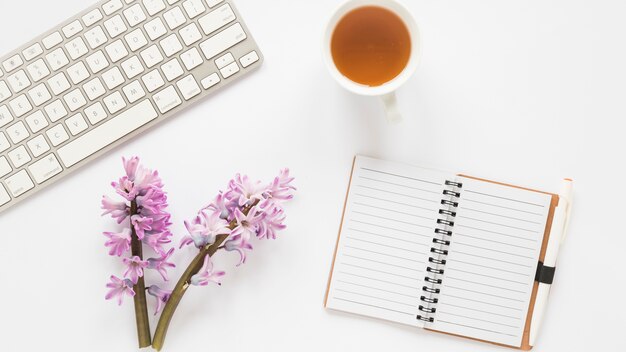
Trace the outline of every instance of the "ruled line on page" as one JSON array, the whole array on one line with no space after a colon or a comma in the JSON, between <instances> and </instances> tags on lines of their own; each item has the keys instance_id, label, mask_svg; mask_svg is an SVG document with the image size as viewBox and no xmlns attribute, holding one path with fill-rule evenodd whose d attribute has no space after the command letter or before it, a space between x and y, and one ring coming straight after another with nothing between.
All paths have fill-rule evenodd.
<instances>
[{"instance_id":1,"label":"ruled line on page","mask_svg":"<svg viewBox=\"0 0 626 352\"><path fill-rule=\"evenodd\" d=\"M376 290L389 293L395 294L412 298L416 300L418 300L419 296L416 296L398 292L393 291L379 288L361 284L351 282L343 280L337 280L337 282L341 283L348 284L365 288L370 289Z\"/></svg>"},{"instance_id":2,"label":"ruled line on page","mask_svg":"<svg viewBox=\"0 0 626 352\"><path fill-rule=\"evenodd\" d=\"M409 195L402 193L390 191L373 187L365 186L361 185L357 185L357 187L383 192L385 193L397 195L410 198L419 200L427 202L436 203L436 201L434 200L420 197Z\"/></svg>"},{"instance_id":3,"label":"ruled line on page","mask_svg":"<svg viewBox=\"0 0 626 352\"><path fill-rule=\"evenodd\" d=\"M432 221L436 220L432 217L430 217L422 216L417 214L399 211L398 210L390 209L384 207L380 207L367 204L358 202L354 202L353 204L370 208L387 211L399 214L407 215L408 216L420 218Z\"/></svg>"},{"instance_id":4,"label":"ruled line on page","mask_svg":"<svg viewBox=\"0 0 626 352\"><path fill-rule=\"evenodd\" d=\"M339 271L339 273L352 276L381 282L398 286L403 287L419 290L421 288L417 287L408 285L400 284L396 282L385 280L370 277L363 275L356 274L344 271Z\"/></svg>"},{"instance_id":5,"label":"ruled line on page","mask_svg":"<svg viewBox=\"0 0 626 352\"><path fill-rule=\"evenodd\" d=\"M503 287L494 285L490 285L483 282L479 282L470 280L462 279L450 276L447 276L446 279L450 279L465 282L488 287L514 292L523 294L527 292Z\"/></svg>"},{"instance_id":6,"label":"ruled line on page","mask_svg":"<svg viewBox=\"0 0 626 352\"><path fill-rule=\"evenodd\" d=\"M543 208L545 207L544 205L520 200L501 196L498 196L481 192L471 190L467 189L464 189L464 192L466 192L483 195L486 196L496 198L510 201L520 203L526 204L534 206Z\"/></svg>"},{"instance_id":7,"label":"ruled line on page","mask_svg":"<svg viewBox=\"0 0 626 352\"><path fill-rule=\"evenodd\" d=\"M482 229L465 225L463 224L455 224L456 229L457 228L461 227L484 232L494 234L496 234L513 238L535 242L537 242L537 239L518 236L503 233L489 230Z\"/></svg>"},{"instance_id":8,"label":"ruled line on page","mask_svg":"<svg viewBox=\"0 0 626 352\"><path fill-rule=\"evenodd\" d=\"M488 323L496 325L514 328L518 329L520 327L518 326L517 326L506 324L496 322L489 320L481 319L458 314L454 313L444 312L446 311L440 311L441 313L458 317L474 320Z\"/></svg>"},{"instance_id":9,"label":"ruled line on page","mask_svg":"<svg viewBox=\"0 0 626 352\"><path fill-rule=\"evenodd\" d=\"M464 209L467 210L476 212L489 215L510 219L519 221L524 222L541 225L542 223L534 221L517 218L518 217L507 216L499 214L488 212L465 207Z\"/></svg>"},{"instance_id":10,"label":"ruled line on page","mask_svg":"<svg viewBox=\"0 0 626 352\"><path fill-rule=\"evenodd\" d=\"M352 213L355 214L359 214L375 218L391 221L399 223L406 224L412 226L418 226L423 227L426 225L415 224L417 223L412 222L404 221L397 219L387 217L368 213L360 211L354 211L353 209ZM424 217L422 218L434 221L435 219Z\"/></svg>"},{"instance_id":11,"label":"ruled line on page","mask_svg":"<svg viewBox=\"0 0 626 352\"><path fill-rule=\"evenodd\" d=\"M508 297L499 295L490 294L483 292L468 289L450 285L446 285L446 288L453 288L462 291L470 292L474 293L493 297L516 302L524 303L525 301Z\"/></svg>"},{"instance_id":12,"label":"ruled line on page","mask_svg":"<svg viewBox=\"0 0 626 352\"><path fill-rule=\"evenodd\" d=\"M496 307L508 309L518 311L522 311L521 309L513 307L501 305L490 302L481 301L481 300L472 299L465 297L457 296L449 294L446 294L447 297L450 297L463 300L479 303L491 306L496 306Z\"/></svg>"},{"instance_id":13,"label":"ruled line on page","mask_svg":"<svg viewBox=\"0 0 626 352\"><path fill-rule=\"evenodd\" d=\"M528 211L515 208L498 205L490 203L484 202L469 198L463 198L463 202L471 202L485 205L494 207L499 208L516 211L519 212L530 214L538 216L542 216L543 214L535 212Z\"/></svg>"},{"instance_id":14,"label":"ruled line on page","mask_svg":"<svg viewBox=\"0 0 626 352\"><path fill-rule=\"evenodd\" d=\"M385 238L387 238L395 240L424 246L429 246L429 244L426 244L413 241L392 236L384 235L367 231L362 230L354 228L348 228L349 231L357 232ZM425 236L427 235L422 235Z\"/></svg>"},{"instance_id":15,"label":"ruled line on page","mask_svg":"<svg viewBox=\"0 0 626 352\"><path fill-rule=\"evenodd\" d=\"M379 225L372 223L365 222L360 220L350 219L350 221L360 223L367 225L386 229L405 233L413 234L421 236L431 237L433 236L422 235L417 233L399 229L381 225ZM429 226L414 224L414 226L430 229L432 228Z\"/></svg>"},{"instance_id":16,"label":"ruled line on page","mask_svg":"<svg viewBox=\"0 0 626 352\"><path fill-rule=\"evenodd\" d=\"M518 230L533 233L538 233L538 231L519 227L515 226L507 225L499 223L471 217L463 216L458 216L459 219L466 219L480 222L498 226L515 229Z\"/></svg>"},{"instance_id":17,"label":"ruled line on page","mask_svg":"<svg viewBox=\"0 0 626 352\"><path fill-rule=\"evenodd\" d=\"M533 257L525 255L518 254L494 249L480 246L472 245L462 242L455 241L454 244L463 246L475 248L489 251L503 254L522 258L529 259L533 259Z\"/></svg>"},{"instance_id":18,"label":"ruled line on page","mask_svg":"<svg viewBox=\"0 0 626 352\"><path fill-rule=\"evenodd\" d=\"M418 272L424 272L424 270L421 270L404 266L389 263L361 257L348 254L341 254L345 257L349 257L366 261L382 264L399 268L406 269Z\"/></svg>"},{"instance_id":19,"label":"ruled line on page","mask_svg":"<svg viewBox=\"0 0 626 352\"><path fill-rule=\"evenodd\" d=\"M414 314L411 312L406 312L392 309L380 306L365 303L346 299L335 296L333 296L333 299L349 302L354 304L358 304L371 307L385 310L403 314L412 315Z\"/></svg>"},{"instance_id":20,"label":"ruled line on page","mask_svg":"<svg viewBox=\"0 0 626 352\"><path fill-rule=\"evenodd\" d=\"M425 207L418 206L413 204L396 201L381 198L368 195L361 194L359 193L355 193L355 196L358 196L372 199L391 203L405 206L423 210L432 211L433 209Z\"/></svg>"},{"instance_id":21,"label":"ruled line on page","mask_svg":"<svg viewBox=\"0 0 626 352\"><path fill-rule=\"evenodd\" d=\"M371 241L361 239L350 236L346 236L346 238L356 241L367 243L393 249L400 250L408 252L423 255L427 253L423 252L422 252L410 249L393 246Z\"/></svg>"},{"instance_id":22,"label":"ruled line on page","mask_svg":"<svg viewBox=\"0 0 626 352\"><path fill-rule=\"evenodd\" d=\"M517 281L498 277L469 271L451 267L449 267L453 270L461 272L475 275L504 281L523 285L527 284L524 282ZM499 271L504 271L509 273L513 273L525 276L528 274L524 273L518 273L504 270L500 269ZM482 266L480 265L464 262L461 263L479 266ZM491 269L498 270L497 268L487 267L485 267ZM462 262L458 260L457 260L454 262Z\"/></svg>"},{"instance_id":23,"label":"ruled line on page","mask_svg":"<svg viewBox=\"0 0 626 352\"><path fill-rule=\"evenodd\" d=\"M522 264L513 262L506 261L490 258L492 257L487 257L465 252L463 251L455 250L455 253L461 254L469 256L481 258L487 260L489 260L514 265L531 268L531 266L529 265ZM515 272L509 271L509 272L526 276L526 274L523 274ZM455 261L460 262L457 258ZM467 262L462 262L464 263L469 263ZM504 271L506 270L501 270Z\"/></svg>"},{"instance_id":24,"label":"ruled line on page","mask_svg":"<svg viewBox=\"0 0 626 352\"><path fill-rule=\"evenodd\" d=\"M402 187L410 189L417 190L429 193L435 194L439 194L439 192L434 191L406 185L382 180L368 177L364 176L359 176L359 178L377 182L393 185Z\"/></svg>"},{"instance_id":25,"label":"ruled line on page","mask_svg":"<svg viewBox=\"0 0 626 352\"><path fill-rule=\"evenodd\" d=\"M422 279L405 275L390 272L361 266L353 264L345 263L345 262L341 264L344 265L366 270L390 275L404 278L417 281L422 281Z\"/></svg>"},{"instance_id":26,"label":"ruled line on page","mask_svg":"<svg viewBox=\"0 0 626 352\"><path fill-rule=\"evenodd\" d=\"M425 183L436 185L440 185L439 183L421 179L416 178L407 176L400 175L392 173L379 170L371 169L372 168L361 167L362 170L364 170L381 174L384 174L401 178L413 180Z\"/></svg>"},{"instance_id":27,"label":"ruled line on page","mask_svg":"<svg viewBox=\"0 0 626 352\"><path fill-rule=\"evenodd\" d=\"M469 308L465 306L461 306L452 304L450 302L445 305L457 308L461 308L467 310L475 311L481 313L489 314L491 315L503 317L512 319L516 320L520 320L520 318L519 317L502 314L490 312L491 311L482 310L473 308Z\"/></svg>"},{"instance_id":28,"label":"ruled line on page","mask_svg":"<svg viewBox=\"0 0 626 352\"><path fill-rule=\"evenodd\" d=\"M420 261L409 258L398 256L393 255L365 249L357 247L351 246L346 245L345 248L350 248L363 251L372 253L385 256L393 257L399 259L401 259L418 263L424 263L424 261Z\"/></svg>"},{"instance_id":29,"label":"ruled line on page","mask_svg":"<svg viewBox=\"0 0 626 352\"><path fill-rule=\"evenodd\" d=\"M517 245L514 245L509 243L487 239L479 237L469 235L462 233L456 232L455 235L458 236L466 237L471 238L478 240L484 241L501 244L502 245L514 247L522 249L530 250L534 250L534 248Z\"/></svg>"},{"instance_id":30,"label":"ruled line on page","mask_svg":"<svg viewBox=\"0 0 626 352\"><path fill-rule=\"evenodd\" d=\"M360 296L365 297L376 299L392 303L404 305L411 307L415 307L415 303L411 303L411 304L403 302L388 299L376 296L364 294L362 293L351 291L337 288L336 291L352 294Z\"/></svg>"},{"instance_id":31,"label":"ruled line on page","mask_svg":"<svg viewBox=\"0 0 626 352\"><path fill-rule=\"evenodd\" d=\"M487 332L493 333L510 336L513 337L518 337L518 335L515 335L488 329L480 328L475 327L467 325L457 323L445 321L445 320L438 319L438 322L442 322L448 324L456 325L468 328L479 330Z\"/></svg>"}]
</instances>

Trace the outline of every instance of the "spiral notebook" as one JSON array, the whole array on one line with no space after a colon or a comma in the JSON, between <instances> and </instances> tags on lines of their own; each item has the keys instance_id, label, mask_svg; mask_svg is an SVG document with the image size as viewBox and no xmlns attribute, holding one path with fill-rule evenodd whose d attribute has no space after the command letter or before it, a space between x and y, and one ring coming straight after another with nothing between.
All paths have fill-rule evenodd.
<instances>
[{"instance_id":1,"label":"spiral notebook","mask_svg":"<svg viewBox=\"0 0 626 352\"><path fill-rule=\"evenodd\" d=\"M550 224L558 199L556 195L447 172L359 156L355 158L325 301L326 308L383 319L435 331L528 350L531 314L537 289L535 278L549 235Z\"/></svg>"}]
</instances>

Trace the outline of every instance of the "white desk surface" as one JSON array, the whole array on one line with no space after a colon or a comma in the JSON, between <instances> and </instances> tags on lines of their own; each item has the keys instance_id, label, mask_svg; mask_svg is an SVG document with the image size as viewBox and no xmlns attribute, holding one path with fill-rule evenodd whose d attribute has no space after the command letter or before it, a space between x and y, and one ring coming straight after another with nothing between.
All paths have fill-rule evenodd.
<instances>
[{"instance_id":1,"label":"white desk surface","mask_svg":"<svg viewBox=\"0 0 626 352\"><path fill-rule=\"evenodd\" d=\"M122 172L120 156L140 155L145 164L160 170L169 193L177 242L185 233L182 221L192 217L238 170L267 181L281 167L290 166L299 188L297 199L287 206L289 228L275 241L258 243L244 266L234 269L236 254L220 256L216 265L228 271L222 287L190 288L173 320L165 351L290 351L385 351L506 351L500 347L324 310L322 305L353 154L358 153L419 164L424 163L473 175L557 192L563 176L575 179L575 202L569 236L561 254L551 300L535 351L623 351L626 322L626 238L623 225L626 163L626 47L624 43L626 2L615 1L407 1L421 28L423 43L422 63L416 75L398 93L405 121L396 127L386 124L379 101L346 93L328 75L321 59L320 45L325 20L340 1L237 0L237 5L267 58L264 66L255 74L110 153L61 182L0 216L0 337L2 351L132 351L137 350L132 301L119 308L104 298L108 276L121 273L121 264L106 253L102 231L114 229L113 220L100 218L100 196L113 193L108 184ZM0 7L0 53L9 51L86 7L82 0L34 1L3 1ZM188 262L192 249L176 252L176 263ZM184 268L180 267L169 275L175 279Z\"/></svg>"}]
</instances>

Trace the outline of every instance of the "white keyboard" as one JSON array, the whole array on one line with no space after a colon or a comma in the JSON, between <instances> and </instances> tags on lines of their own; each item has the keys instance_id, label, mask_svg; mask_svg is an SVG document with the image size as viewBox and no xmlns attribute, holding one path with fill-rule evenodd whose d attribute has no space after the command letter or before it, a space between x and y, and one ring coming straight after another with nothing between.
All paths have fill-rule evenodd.
<instances>
[{"instance_id":1,"label":"white keyboard","mask_svg":"<svg viewBox=\"0 0 626 352\"><path fill-rule=\"evenodd\" d=\"M65 23L0 59L0 212L42 189L110 149L260 66L263 57L231 0L106 0L69 19Z\"/></svg>"}]
</instances>

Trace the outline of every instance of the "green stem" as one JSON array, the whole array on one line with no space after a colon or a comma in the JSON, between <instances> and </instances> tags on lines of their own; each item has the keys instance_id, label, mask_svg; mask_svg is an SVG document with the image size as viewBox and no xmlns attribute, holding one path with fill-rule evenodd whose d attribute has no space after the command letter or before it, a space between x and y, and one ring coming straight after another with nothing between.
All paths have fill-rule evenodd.
<instances>
[{"instance_id":1,"label":"green stem","mask_svg":"<svg viewBox=\"0 0 626 352\"><path fill-rule=\"evenodd\" d=\"M202 268L205 256L207 255L212 256L216 253L220 246L228 237L228 235L218 235L214 244L204 247L196 256L189 265L178 281L170 297L165 306L161 315L154 335L154 339L152 345L155 350L160 351L163 346L164 340L171 320L182 298L190 284L191 277L196 274Z\"/></svg>"},{"instance_id":2,"label":"green stem","mask_svg":"<svg viewBox=\"0 0 626 352\"><path fill-rule=\"evenodd\" d=\"M151 337L148 316L147 306L144 277L139 277L137 282L133 288L135 292L134 300L134 304L138 337L139 348L147 347L151 345ZM131 251L133 256L137 256L143 261L142 245L131 222ZM137 214L137 202L132 200L130 212L131 216Z\"/></svg>"}]
</instances>

